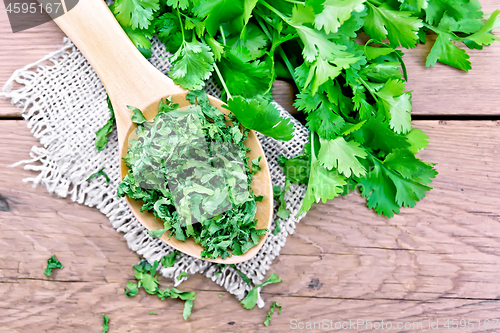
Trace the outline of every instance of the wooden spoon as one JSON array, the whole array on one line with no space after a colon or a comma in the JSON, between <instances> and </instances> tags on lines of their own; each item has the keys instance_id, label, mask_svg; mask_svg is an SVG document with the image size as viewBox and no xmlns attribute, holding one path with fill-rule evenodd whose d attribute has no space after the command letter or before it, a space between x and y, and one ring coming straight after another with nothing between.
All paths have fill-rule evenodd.
<instances>
[{"instance_id":1,"label":"wooden spoon","mask_svg":"<svg viewBox=\"0 0 500 333\"><path fill-rule=\"evenodd\" d=\"M129 171L123 160L126 155L129 144L129 135L135 131L136 126L130 119L131 111L125 107L129 105L139 108L149 121L157 115L159 100L172 95L173 102L183 107L189 105L185 98L187 91L174 83L170 78L160 72L146 60L133 44L115 19L113 15L102 0L80 0L76 6L68 12L54 20L78 48L90 63L103 83L110 98L115 112L119 144L119 154L121 159L120 170L122 179ZM261 202L257 202L257 229L270 228L273 214L273 193L269 169L263 150L254 131L251 131L245 145L252 150L246 155L252 159L262 156L260 164L262 168L253 178L252 189L257 196L265 196ZM140 209L143 203L127 198L128 204L134 215L143 226L150 230L163 228L163 223L150 213L141 213ZM161 239L172 247L199 259L203 248L190 237L184 242L173 238L169 239L166 232ZM268 233L260 236L260 242L243 255L209 261L226 264L243 262L255 256L263 244ZM209 96L210 103L226 114L228 110L221 107L223 103L219 99Z\"/></svg>"}]
</instances>

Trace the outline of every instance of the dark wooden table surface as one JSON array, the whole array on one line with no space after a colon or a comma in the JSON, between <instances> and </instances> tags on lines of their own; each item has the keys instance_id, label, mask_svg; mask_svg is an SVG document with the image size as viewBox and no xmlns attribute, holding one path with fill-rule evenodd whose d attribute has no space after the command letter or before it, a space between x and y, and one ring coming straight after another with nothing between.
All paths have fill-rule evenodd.
<instances>
[{"instance_id":1,"label":"dark wooden table surface","mask_svg":"<svg viewBox=\"0 0 500 333\"><path fill-rule=\"evenodd\" d=\"M300 223L269 271L283 277L283 283L267 286L262 294L267 303L265 309L245 310L233 296L202 276L192 276L181 288L199 293L191 318L185 323L182 318L182 303L174 300L161 301L142 292L135 298L126 298L122 288L133 276L131 265L137 263L139 256L129 250L123 237L112 228L107 218L97 211L48 194L43 187L33 188L21 180L36 174L21 167L7 168L13 163L28 158L31 147L38 144L21 118L21 110L0 99L0 204L9 210L0 212L0 332L100 332L102 323L101 312L111 317L110 332L180 331L184 332L251 331L286 331L294 328L294 320L298 323L327 321L342 322L361 320L394 324L393 331L408 332L428 331L429 320L441 324L438 332L449 331L442 327L449 318L474 322L475 328L450 330L456 332L499 332L500 328L485 328L483 320L500 318L500 43L481 51L471 51L473 70L467 74L440 64L431 69L424 67L427 45L407 52L406 58L410 79L408 88L414 91L414 126L425 131L430 136L430 146L419 157L437 163L439 175L434 184L435 188L415 209L405 209L393 219L382 218L366 208L364 199L355 194L316 205ZM37 60L62 44L63 33L51 22L17 34L11 33L4 7L0 4L0 84L4 83L14 70ZM280 81L275 88L275 98L290 111L293 98L291 86ZM48 278L43 274L47 258L54 253L66 267ZM283 305L283 314L274 317L269 329L262 325L268 308L274 300ZM489 14L500 5L496 0L482 0L484 11ZM398 323L422 323L424 329L395 329ZM357 329L341 331L378 332L362 325Z\"/></svg>"}]
</instances>

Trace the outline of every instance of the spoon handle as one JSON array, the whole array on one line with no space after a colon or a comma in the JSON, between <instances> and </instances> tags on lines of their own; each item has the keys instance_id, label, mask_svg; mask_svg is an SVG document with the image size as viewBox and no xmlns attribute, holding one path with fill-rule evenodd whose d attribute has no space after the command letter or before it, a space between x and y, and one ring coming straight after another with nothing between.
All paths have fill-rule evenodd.
<instances>
[{"instance_id":1,"label":"spoon handle","mask_svg":"<svg viewBox=\"0 0 500 333\"><path fill-rule=\"evenodd\" d=\"M130 122L130 112L125 105L131 105L143 110L150 105L152 101L158 101L167 95L185 92L185 90L178 86L169 78L157 70L137 49L118 23L106 4L101 0L79 0L76 6L63 15L53 20L80 50L96 72L103 83L111 99L118 121L120 117L125 122Z\"/></svg>"}]
</instances>

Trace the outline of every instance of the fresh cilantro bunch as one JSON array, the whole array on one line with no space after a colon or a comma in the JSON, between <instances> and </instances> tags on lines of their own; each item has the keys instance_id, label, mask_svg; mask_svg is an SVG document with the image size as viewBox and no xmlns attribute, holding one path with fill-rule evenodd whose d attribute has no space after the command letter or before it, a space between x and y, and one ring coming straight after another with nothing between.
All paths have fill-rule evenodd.
<instances>
[{"instance_id":1,"label":"fresh cilantro bunch","mask_svg":"<svg viewBox=\"0 0 500 333\"><path fill-rule=\"evenodd\" d=\"M249 149L245 147L244 142L248 135L248 130L240 131L240 124L232 113L227 116L233 126L226 124L227 117L216 108L210 105L206 93L199 91L188 93L187 97L193 105L186 110L179 110L178 104L174 104L169 100L160 103L158 114L152 122L147 122L140 110L133 108L132 120L139 124L136 133L138 138L131 141L125 161L130 170L118 187L118 197L126 196L143 202L142 210L151 212L164 223L165 228L149 231L151 236L160 237L169 230L176 239L183 241L191 237L204 248L201 254L202 258L225 258L232 255L242 255L259 242L266 229L256 229L256 197L250 187L253 175L260 170L259 159L252 160L252 172L248 164L246 154Z\"/></svg>"},{"instance_id":2,"label":"fresh cilantro bunch","mask_svg":"<svg viewBox=\"0 0 500 333\"><path fill-rule=\"evenodd\" d=\"M175 82L188 89L200 89L207 78L214 76L224 89L227 104L242 125L278 139L287 140L293 138L293 125L282 117L271 102L271 86L276 78L293 80L299 91L294 105L306 115L306 125L311 132L309 143L301 156L288 160L281 160L289 180L309 185L300 213L307 211L314 202L325 201L359 188L371 209L390 217L402 207L412 207L431 189L429 185L436 174L432 164L426 163L415 157L416 153L427 146L427 135L411 127L411 93L404 90L407 79L401 48L413 48L419 43L426 43L428 33L436 38L425 64L432 67L438 61L466 71L472 67L466 51L455 44L460 43L471 49L481 49L500 39L490 32L500 26L499 10L485 20L478 0L174 0L116 0L111 9L129 37L147 57L150 52L150 40L155 32L171 53L172 66L169 75Z\"/></svg>"}]
</instances>

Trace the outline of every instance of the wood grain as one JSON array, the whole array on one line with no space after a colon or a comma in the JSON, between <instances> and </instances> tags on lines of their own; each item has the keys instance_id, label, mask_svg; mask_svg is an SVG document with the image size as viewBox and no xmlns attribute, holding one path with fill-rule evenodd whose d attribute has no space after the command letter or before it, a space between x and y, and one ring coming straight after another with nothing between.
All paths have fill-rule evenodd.
<instances>
[{"instance_id":1,"label":"wood grain","mask_svg":"<svg viewBox=\"0 0 500 333\"><path fill-rule=\"evenodd\" d=\"M425 68L425 59L431 47L429 43L410 50L405 50L405 60L409 75L408 90L414 91L413 100L413 115L500 115L500 56L500 42L481 50L468 50L474 68L468 73L440 64L432 68ZM64 35L58 27L52 22L15 34L11 32L3 2L0 6L0 82L2 86L15 70L36 61L48 53L57 50L62 41ZM293 112L293 87L285 81L280 81L275 86L274 93L276 101L282 105L288 110ZM0 98L0 117L16 117L20 116L20 111ZM500 6L497 0L481 0L485 14L489 15Z\"/></svg>"},{"instance_id":2,"label":"wood grain","mask_svg":"<svg viewBox=\"0 0 500 333\"><path fill-rule=\"evenodd\" d=\"M500 248L500 178L498 174L500 122L452 122L420 121L413 124L430 135L430 146L420 156L427 161L436 162L440 174L434 183L435 189L413 209L406 209L392 219L382 218L366 208L364 200L355 194L315 206L299 224L269 271L283 277L284 283L267 286L262 294L268 306L275 300L284 306L284 312L273 321L270 332L290 329L290 320L307 321L362 319L376 321L422 321L451 318L484 319L496 317L500 306L500 273L498 269ZM42 187L34 189L20 179L33 176L33 172L6 166L27 157L30 146L37 144L23 121L0 121L0 194L21 203L9 202L12 212L0 212L0 307L6 316L0 316L0 332L85 332L99 329L101 322L100 312L111 317L111 327L117 332L158 331L166 326L192 332L241 331L250 332L262 330L266 311L254 309L250 314L233 298L212 282L200 276L191 277L181 288L200 292L192 316L186 324L181 318L182 304L173 300L160 301L144 293L133 299L125 297L122 289L126 282L133 279L131 265L138 261L137 255L128 250L123 238L98 211L47 194ZM66 267L47 278L43 274L47 258L54 253ZM149 315L149 311L158 312L157 316Z\"/></svg>"}]
</instances>

